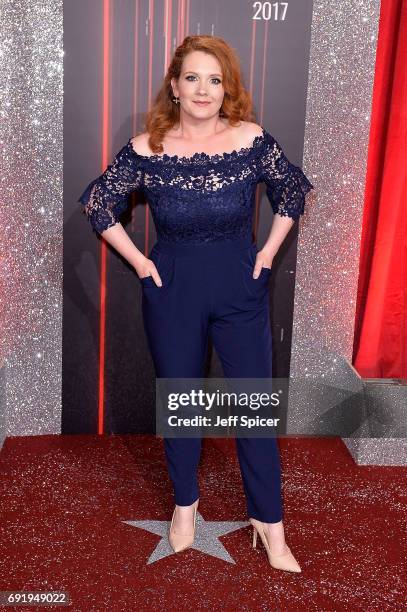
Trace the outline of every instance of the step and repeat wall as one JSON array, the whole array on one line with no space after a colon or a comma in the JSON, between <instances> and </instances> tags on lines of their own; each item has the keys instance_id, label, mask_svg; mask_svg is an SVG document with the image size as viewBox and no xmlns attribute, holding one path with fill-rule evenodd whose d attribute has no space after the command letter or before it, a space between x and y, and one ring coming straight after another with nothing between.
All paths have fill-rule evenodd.
<instances>
[{"instance_id":1,"label":"step and repeat wall","mask_svg":"<svg viewBox=\"0 0 407 612\"><path fill-rule=\"evenodd\" d=\"M143 131L145 114L161 84L175 47L189 34L208 34L222 37L236 50L240 59L245 87L251 92L256 120L274 135L293 164L302 165L312 12L312 0L291 1L287 3L247 2L243 0L171 2L128 1L104 3L98 0L74 1L64 3L64 200L65 216L64 239L64 319L63 432L94 431L102 409L105 432L154 432L155 410L155 382L153 366L144 333L141 314L141 288L134 269L108 246L105 288L100 283L101 241L90 229L76 201L88 182L101 173L103 140L108 135L109 162L130 137ZM297 225L291 231L274 262L274 272L270 285L270 298L274 344L273 351L274 376L289 376L296 261ZM148 205L139 194L133 194L121 221L138 248L147 255L157 238ZM270 230L273 214L262 184L258 189L257 215L253 230L259 247L263 244ZM223 376L215 350L209 343L206 370L207 376ZM101 344L101 289L104 293L104 338Z\"/></svg>"}]
</instances>

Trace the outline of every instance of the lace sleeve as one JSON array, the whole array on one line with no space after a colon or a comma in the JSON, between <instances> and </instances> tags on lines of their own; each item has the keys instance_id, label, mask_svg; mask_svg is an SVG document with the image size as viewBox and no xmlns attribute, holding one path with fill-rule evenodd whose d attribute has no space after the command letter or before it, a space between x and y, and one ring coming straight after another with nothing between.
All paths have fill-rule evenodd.
<instances>
[{"instance_id":1,"label":"lace sleeve","mask_svg":"<svg viewBox=\"0 0 407 612\"><path fill-rule=\"evenodd\" d=\"M135 162L135 156L130 149L130 140L117 154L112 162L100 176L90 182L78 200L85 207L84 211L94 231L100 233L117 223L120 216L128 206L128 197L133 191L141 189L143 181L143 171Z\"/></svg>"},{"instance_id":2,"label":"lace sleeve","mask_svg":"<svg viewBox=\"0 0 407 612\"><path fill-rule=\"evenodd\" d=\"M295 220L304 214L305 196L310 190L314 188L299 166L296 166L289 162L278 142L267 131L266 134L260 162L261 168L261 173L260 182L266 183L266 192L272 207L274 214L278 214L282 216L288 216Z\"/></svg>"}]
</instances>

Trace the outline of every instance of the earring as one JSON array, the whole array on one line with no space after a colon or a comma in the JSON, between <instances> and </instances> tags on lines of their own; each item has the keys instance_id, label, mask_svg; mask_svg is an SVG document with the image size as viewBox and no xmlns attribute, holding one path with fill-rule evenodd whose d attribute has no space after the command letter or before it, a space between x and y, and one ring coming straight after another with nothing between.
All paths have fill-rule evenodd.
<instances>
[{"instance_id":1,"label":"earring","mask_svg":"<svg viewBox=\"0 0 407 612\"><path fill-rule=\"evenodd\" d=\"M175 97L171 99L173 100L172 101L176 103L177 105L179 102L179 97Z\"/></svg>"}]
</instances>

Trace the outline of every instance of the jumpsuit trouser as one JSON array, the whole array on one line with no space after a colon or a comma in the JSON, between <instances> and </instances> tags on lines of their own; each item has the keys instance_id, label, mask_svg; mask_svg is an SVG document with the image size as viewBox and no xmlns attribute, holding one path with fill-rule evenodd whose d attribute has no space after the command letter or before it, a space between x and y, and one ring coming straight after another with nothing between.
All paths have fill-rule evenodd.
<instances>
[{"instance_id":1,"label":"jumpsuit trouser","mask_svg":"<svg viewBox=\"0 0 407 612\"><path fill-rule=\"evenodd\" d=\"M162 280L162 287L157 286L151 276L142 278L142 310L144 326L157 378L202 378L209 336L220 360L225 378L272 378L272 343L269 308L268 286L271 270L264 267L256 280L252 276L257 250L256 245L249 236L237 240L206 243L195 245L157 241L150 251L149 258L154 262ZM236 437L236 444L248 515L263 522L279 522L283 517L281 490L281 470L277 438L246 438ZM176 505L190 506L199 496L197 473L201 450L201 438L164 438L164 446L169 475L173 485Z\"/></svg>"}]
</instances>

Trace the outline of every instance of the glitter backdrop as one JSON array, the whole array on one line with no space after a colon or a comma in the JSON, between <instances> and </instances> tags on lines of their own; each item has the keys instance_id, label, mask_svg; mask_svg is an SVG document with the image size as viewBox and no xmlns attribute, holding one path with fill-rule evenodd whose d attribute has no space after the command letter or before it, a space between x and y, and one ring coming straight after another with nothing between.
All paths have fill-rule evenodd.
<instances>
[{"instance_id":1,"label":"glitter backdrop","mask_svg":"<svg viewBox=\"0 0 407 612\"><path fill-rule=\"evenodd\" d=\"M3 435L28 435L60 432L61 407L62 345L62 226L63 149L62 132L63 86L63 41L62 2L57 0L36 2L1 0L0 97L1 116L0 139L2 147L0 240L1 244L0 303L1 328L0 363L4 370L2 378L4 385L2 396Z\"/></svg>"},{"instance_id":2,"label":"glitter backdrop","mask_svg":"<svg viewBox=\"0 0 407 612\"><path fill-rule=\"evenodd\" d=\"M291 374L299 373L318 374L331 370L324 349L350 359L352 352L356 295L365 180L378 21L380 2L365 1L341 3L334 3L322 0L314 3L312 29L303 166L316 190L308 196L310 205L300 224L298 247L295 300L295 314Z\"/></svg>"},{"instance_id":3,"label":"glitter backdrop","mask_svg":"<svg viewBox=\"0 0 407 612\"><path fill-rule=\"evenodd\" d=\"M303 168L316 188L308 197L309 207L300 224L295 293L291 369L291 376L325 378L327 383L357 390L360 377L351 365L365 181L380 2L367 0L338 3L319 0L314 2L313 11ZM400 464L403 449L406 457L407 445L403 439L344 439L356 462L372 464ZM314 401L305 394L296 394L290 404L290 418L293 429L314 418Z\"/></svg>"}]
</instances>

